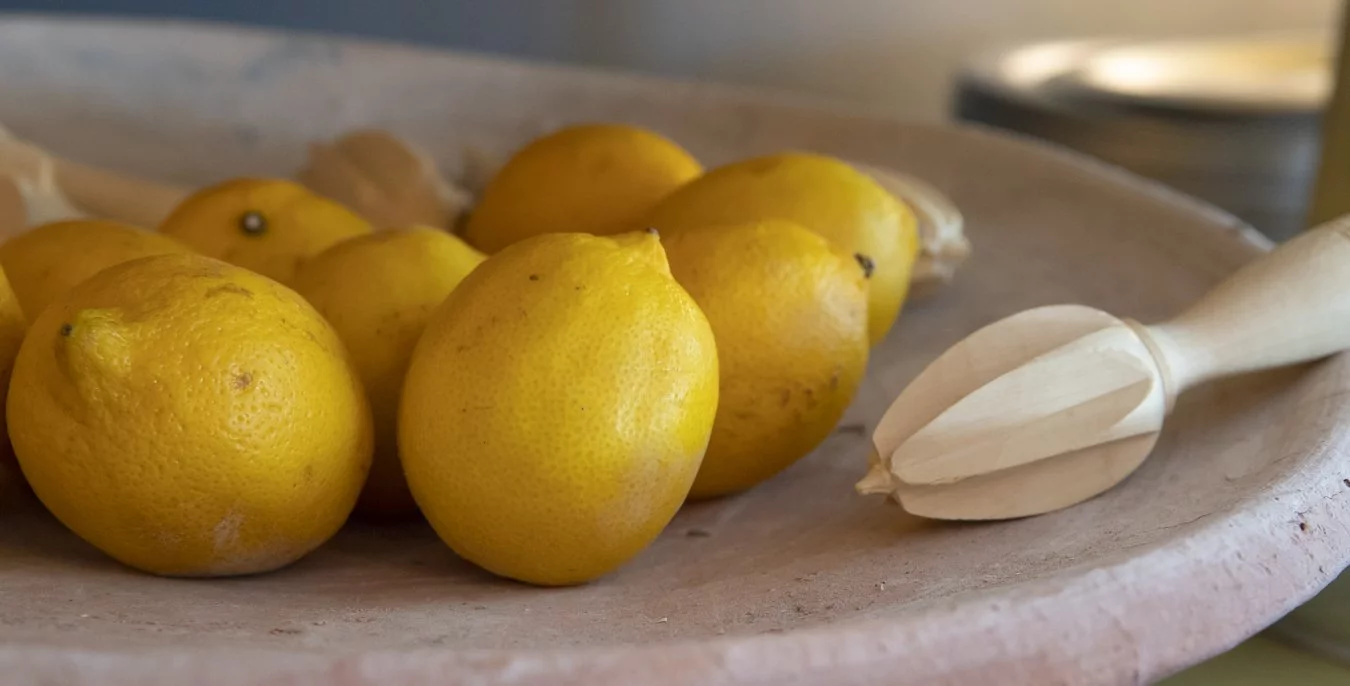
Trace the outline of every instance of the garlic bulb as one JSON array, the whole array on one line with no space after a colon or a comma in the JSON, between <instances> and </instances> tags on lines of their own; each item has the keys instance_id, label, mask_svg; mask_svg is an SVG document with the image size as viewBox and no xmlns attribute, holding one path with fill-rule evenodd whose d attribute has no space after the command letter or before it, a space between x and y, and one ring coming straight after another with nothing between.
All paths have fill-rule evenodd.
<instances>
[{"instance_id":1,"label":"garlic bulb","mask_svg":"<svg viewBox=\"0 0 1350 686\"><path fill-rule=\"evenodd\" d=\"M87 216L84 212L76 208L57 186L54 162L45 152L16 138L0 126L0 232L7 237L35 225L59 220Z\"/></svg>"},{"instance_id":2,"label":"garlic bulb","mask_svg":"<svg viewBox=\"0 0 1350 686\"><path fill-rule=\"evenodd\" d=\"M450 230L470 203L470 194L443 178L431 160L390 133L373 129L363 129L348 133L329 142L312 143L307 164L297 175L297 180L316 192L344 204L364 216L378 228L394 228L421 224Z\"/></svg>"},{"instance_id":3,"label":"garlic bulb","mask_svg":"<svg viewBox=\"0 0 1350 686\"><path fill-rule=\"evenodd\" d=\"M854 163L855 167L867 174L899 199L908 204L916 214L921 245L919 256L911 276L911 297L924 297L952 280L957 270L970 254L972 249L970 242L964 233L964 218L951 200L928 183L910 175L870 165Z\"/></svg>"}]
</instances>

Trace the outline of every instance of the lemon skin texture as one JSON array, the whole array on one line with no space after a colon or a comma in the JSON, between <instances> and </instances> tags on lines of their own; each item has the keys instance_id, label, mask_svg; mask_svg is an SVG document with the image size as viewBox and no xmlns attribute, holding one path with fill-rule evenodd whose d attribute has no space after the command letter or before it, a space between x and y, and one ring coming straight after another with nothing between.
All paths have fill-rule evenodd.
<instances>
[{"instance_id":1,"label":"lemon skin texture","mask_svg":"<svg viewBox=\"0 0 1350 686\"><path fill-rule=\"evenodd\" d=\"M479 249L491 254L519 240L545 232L608 235L644 228L640 222L658 201L702 172L702 165L679 145L652 131L634 126L602 123L573 125L532 141L513 155L489 181L466 223L462 235Z\"/></svg>"},{"instance_id":2,"label":"lemon skin texture","mask_svg":"<svg viewBox=\"0 0 1350 686\"><path fill-rule=\"evenodd\" d=\"M208 257L180 254L142 258L108 268L58 298L34 322L16 360L7 405L8 426L19 463L37 497L69 529L115 559L140 570L169 576L217 576L271 571L296 561L334 535L351 511L369 469L372 446L371 418L364 393L335 332L301 296L269 279Z\"/></svg>"},{"instance_id":3,"label":"lemon skin texture","mask_svg":"<svg viewBox=\"0 0 1350 686\"><path fill-rule=\"evenodd\" d=\"M874 264L869 289L869 338L874 346L891 330L909 293L910 279L920 248L916 217L911 209L862 172L841 160L813 153L787 152L738 161L712 170L667 196L649 215L647 223L668 238L682 230L771 219L792 221L825 237L846 253L863 255Z\"/></svg>"},{"instance_id":4,"label":"lemon skin texture","mask_svg":"<svg viewBox=\"0 0 1350 686\"><path fill-rule=\"evenodd\" d=\"M400 411L399 436L406 476L418 505L442 539L459 555L498 575L534 584L556 586L588 582L619 568L656 538L686 498L708 444L719 396L716 345L707 320L689 295L671 277L658 237L640 231L608 238L579 234L546 234L522 241L489 258L467 277L434 314L412 357Z\"/></svg>"},{"instance_id":5,"label":"lemon skin texture","mask_svg":"<svg viewBox=\"0 0 1350 686\"><path fill-rule=\"evenodd\" d=\"M485 257L458 238L442 230L424 227L375 232L339 243L301 265L294 279L294 288L312 304L335 329L347 348L371 404L375 430L375 454L370 474L357 506L357 514L375 519L402 519L419 514L407 486L397 449L397 408L412 352L432 312Z\"/></svg>"},{"instance_id":6,"label":"lemon skin texture","mask_svg":"<svg viewBox=\"0 0 1350 686\"><path fill-rule=\"evenodd\" d=\"M198 252L252 270L287 285L303 261L348 238L371 233L374 229L365 219L346 207L313 192L298 183L282 179L238 178L200 189L182 202L159 226L160 232L178 239Z\"/></svg>"},{"instance_id":7,"label":"lemon skin texture","mask_svg":"<svg viewBox=\"0 0 1350 686\"><path fill-rule=\"evenodd\" d=\"M110 266L145 256L190 251L185 245L164 235L119 222L93 219L80 219L53 222L37 226L0 244L0 259L22 310L30 320L35 319L52 300L79 283Z\"/></svg>"},{"instance_id":8,"label":"lemon skin texture","mask_svg":"<svg viewBox=\"0 0 1350 686\"><path fill-rule=\"evenodd\" d=\"M865 373L869 349L867 330L868 285L866 271L859 261L816 234L790 222L771 220L731 226L715 226L682 232L664 241L674 277L689 291L710 321L717 342L721 377L720 400L710 445L690 495L697 499L744 491L771 477L809 453L829 436L850 404Z\"/></svg>"}]
</instances>

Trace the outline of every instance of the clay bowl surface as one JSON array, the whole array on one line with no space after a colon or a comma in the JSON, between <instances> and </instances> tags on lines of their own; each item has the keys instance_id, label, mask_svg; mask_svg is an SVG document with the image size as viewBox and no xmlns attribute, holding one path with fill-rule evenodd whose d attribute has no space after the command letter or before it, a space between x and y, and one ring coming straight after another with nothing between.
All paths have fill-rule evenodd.
<instances>
[{"instance_id":1,"label":"clay bowl surface","mask_svg":"<svg viewBox=\"0 0 1350 686\"><path fill-rule=\"evenodd\" d=\"M425 527L352 526L316 554L281 572L249 578L197 581L156 579L119 567L40 514L9 514L0 527L0 672L20 683L661 684L962 684L1133 683L1150 681L1221 651L1267 625L1335 577L1350 556L1350 467L1345 463L1350 375L1343 359L1200 389L1184 398L1146 465L1119 488L1071 510L1022 521L971 526L925 523L850 489L864 469L870 427L902 385L947 346L987 322L1024 308L1056 302L1083 303L1148 322L1171 315L1266 246L1228 216L1083 158L981 131L910 125L727 88L650 80L318 37L197 26L13 19L0 24L0 123L69 157L185 183L203 183L239 174L289 175L300 165L307 142L358 126L380 125L415 140L453 167L466 141L499 152L550 126L576 120L621 120L652 126L688 146L709 164L784 148L818 150L915 174L950 194L965 214L976 252L952 286L911 307L873 358L868 382L834 436L805 461L746 495L687 507L652 547L618 573L588 586L548 591L497 580L456 559Z\"/></svg>"}]
</instances>

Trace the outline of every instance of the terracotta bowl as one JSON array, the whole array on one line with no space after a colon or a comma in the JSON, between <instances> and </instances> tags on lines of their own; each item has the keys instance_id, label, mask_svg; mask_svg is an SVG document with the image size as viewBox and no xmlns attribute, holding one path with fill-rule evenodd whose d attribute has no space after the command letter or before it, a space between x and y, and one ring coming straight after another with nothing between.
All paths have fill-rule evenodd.
<instances>
[{"instance_id":1,"label":"terracotta bowl","mask_svg":"<svg viewBox=\"0 0 1350 686\"><path fill-rule=\"evenodd\" d=\"M870 427L905 382L948 345L995 318L1042 303L1079 302L1147 321L1169 316L1266 247L1258 236L1226 215L1079 156L977 130L912 125L721 87L649 80L318 37L174 24L105 23L18 18L0 24L0 123L71 158L194 185L238 174L291 174L301 164L308 141L365 125L387 126L453 164L466 141L498 152L549 126L581 119L623 120L651 126L681 141L709 163L785 148L812 149L891 167L927 180L950 195L964 212L976 252L951 287L907 309L892 336L875 353L868 382L834 436L806 460L748 494L686 508L652 547L618 573L588 586L550 591L497 580L459 560L424 527L352 527L315 554L281 573L227 580L167 580L136 573L111 562L40 513L9 514L0 527L0 675L26 683L181 684L1041 684L1142 683L1231 647L1315 593L1350 560L1350 467L1346 463L1350 370L1343 359L1198 390L1184 398L1147 465L1120 487L1071 510L1020 521L972 526L926 523L851 490L864 468Z\"/></svg>"}]
</instances>

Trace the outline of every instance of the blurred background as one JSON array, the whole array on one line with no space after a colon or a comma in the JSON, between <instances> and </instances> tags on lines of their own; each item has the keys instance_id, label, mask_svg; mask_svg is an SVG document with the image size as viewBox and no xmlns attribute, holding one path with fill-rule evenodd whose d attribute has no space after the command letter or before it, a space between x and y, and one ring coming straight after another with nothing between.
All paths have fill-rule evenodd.
<instances>
[{"instance_id":1,"label":"blurred background","mask_svg":"<svg viewBox=\"0 0 1350 686\"><path fill-rule=\"evenodd\" d=\"M1134 0L1126 3L1065 0L491 0L0 0L0 10L106 14L207 19L358 35L508 56L788 90L923 121L963 120L1018 131L1082 151L1212 202L1279 240L1305 227L1318 165L1324 107L1329 97L1343 5L1335 0ZM1329 655L1350 662L1350 623L1341 620L1350 601L1350 580L1343 579L1271 633L1171 680L1169 686L1237 686L1350 684L1350 673Z\"/></svg>"},{"instance_id":2,"label":"blurred background","mask_svg":"<svg viewBox=\"0 0 1350 686\"><path fill-rule=\"evenodd\" d=\"M1085 2L1078 0L831 0L340 0L0 0L0 9L105 13L206 18L381 37L501 54L799 90L880 106L900 115L936 120L946 117L955 74L970 55L995 46L1050 40L1116 35L1159 37L1227 34L1288 29L1323 29L1333 24L1340 5L1336 0L1134 0L1130 2Z\"/></svg>"},{"instance_id":3,"label":"blurred background","mask_svg":"<svg viewBox=\"0 0 1350 686\"><path fill-rule=\"evenodd\" d=\"M491 0L279 0L0 0L0 9L209 19L366 36L516 57L790 90L929 122L957 118L1024 132L1086 152L1221 206L1275 238L1285 238L1303 226L1316 164L1318 113L1325 97L1332 33L1341 5L1335 0L1136 0L1128 3L1069 0L833 0ZM1242 53L1232 43L1189 54L1170 41L1205 37L1265 41L1267 50ZM1158 83L1158 75L1222 76L1214 65L1227 65L1227 81ZM1142 48L1131 54L1100 55L1109 49ZM1242 79L1251 73L1260 78L1243 89ZM1177 96L1205 92L1204 100ZM1106 67L1088 64L1114 58Z\"/></svg>"}]
</instances>

